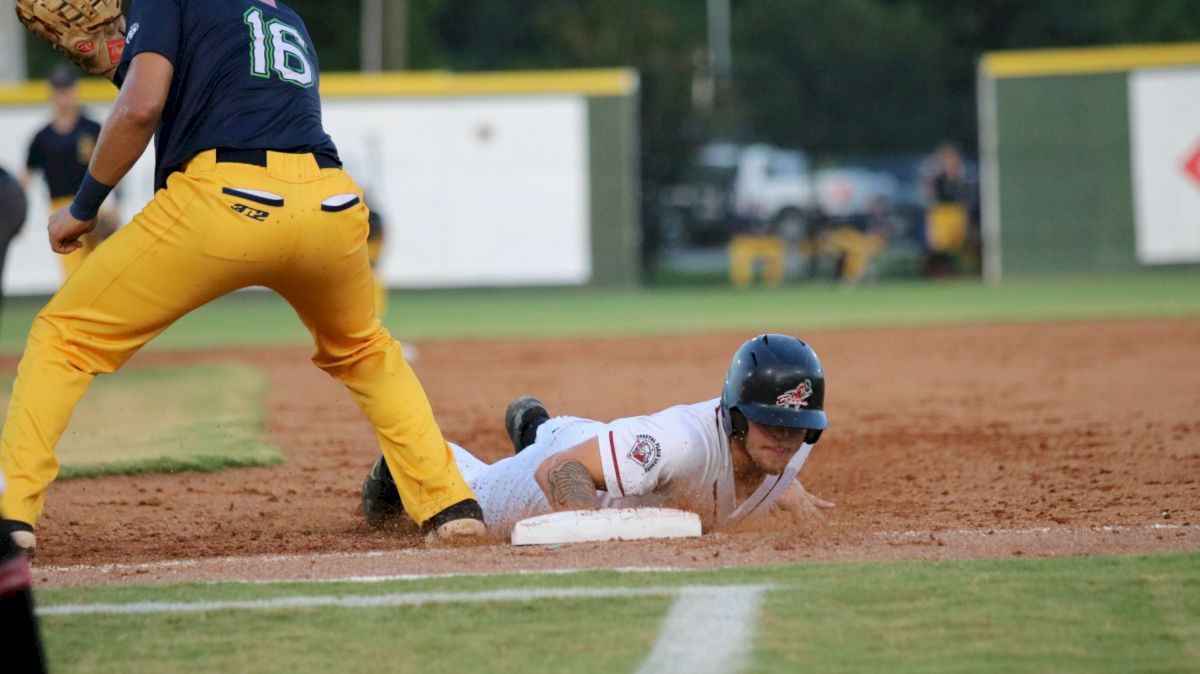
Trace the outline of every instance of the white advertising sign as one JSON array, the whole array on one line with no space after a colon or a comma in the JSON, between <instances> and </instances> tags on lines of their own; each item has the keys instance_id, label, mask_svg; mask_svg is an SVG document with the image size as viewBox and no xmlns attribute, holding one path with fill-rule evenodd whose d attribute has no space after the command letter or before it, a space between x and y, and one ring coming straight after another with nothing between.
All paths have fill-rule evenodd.
<instances>
[{"instance_id":1,"label":"white advertising sign","mask_svg":"<svg viewBox=\"0 0 1200 674\"><path fill-rule=\"evenodd\" d=\"M1136 225L1137 260L1143 264L1200 263L1200 68L1136 70L1129 77L1131 145Z\"/></svg>"},{"instance_id":2,"label":"white advertising sign","mask_svg":"<svg viewBox=\"0 0 1200 674\"><path fill-rule=\"evenodd\" d=\"M510 285L577 285L591 279L590 198L586 98L574 94L514 97L327 99L324 103L326 129L337 145L347 169L367 192L367 204L384 216L387 229L380 273L392 287L448 287ZM51 293L61 284L61 267L46 242L47 194L40 177L29 190L30 208L25 227L10 248L3 284L5 294ZM0 106L0 166L17 175L23 170L29 140L48 120L49 106ZM153 148L149 149L122 185L121 216L128 221L153 195ZM88 106L90 116L102 122L108 106Z\"/></svg>"}]
</instances>

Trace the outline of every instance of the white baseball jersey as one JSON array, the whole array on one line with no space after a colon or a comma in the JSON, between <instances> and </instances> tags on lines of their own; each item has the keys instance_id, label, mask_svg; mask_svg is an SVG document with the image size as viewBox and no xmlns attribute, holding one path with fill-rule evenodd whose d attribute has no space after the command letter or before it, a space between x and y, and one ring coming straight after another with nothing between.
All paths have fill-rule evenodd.
<instances>
[{"instance_id":1,"label":"white baseball jersey","mask_svg":"<svg viewBox=\"0 0 1200 674\"><path fill-rule=\"evenodd\" d=\"M750 516L764 513L794 479L810 448L806 444L783 475L767 477L757 491L736 509L732 463L728 441L721 424L719 398L696 404L675 406L652 415L625 418L606 423L575 417L555 417L539 427L535 442L516 455L487 465L460 446L451 444L459 469L479 499L488 527L506 534L517 521L553 511L535 477L536 468L549 456L594 438L598 438L606 488L597 492L604 507L664 506L698 513L707 531Z\"/></svg>"}]
</instances>

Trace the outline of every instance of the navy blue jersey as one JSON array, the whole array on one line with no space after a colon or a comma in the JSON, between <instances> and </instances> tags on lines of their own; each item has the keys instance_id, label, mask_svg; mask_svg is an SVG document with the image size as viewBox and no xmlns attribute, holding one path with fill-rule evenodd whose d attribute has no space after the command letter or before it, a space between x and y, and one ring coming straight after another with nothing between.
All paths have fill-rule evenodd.
<instances>
[{"instance_id":1,"label":"navy blue jersey","mask_svg":"<svg viewBox=\"0 0 1200 674\"><path fill-rule=\"evenodd\" d=\"M199 152L217 148L250 149L321 153L336 159L336 148L322 127L317 56L308 33L299 16L279 0L136 0L127 20L126 47L114 80L120 87L132 59L143 52L159 53L174 64L174 75L156 138L156 189L165 186L166 178Z\"/></svg>"},{"instance_id":2,"label":"navy blue jersey","mask_svg":"<svg viewBox=\"0 0 1200 674\"><path fill-rule=\"evenodd\" d=\"M59 133L51 124L43 128L34 136L29 147L26 168L40 170L49 189L51 199L70 197L76 193L85 175L100 132L100 124L81 115L72 129L66 134Z\"/></svg>"}]
</instances>

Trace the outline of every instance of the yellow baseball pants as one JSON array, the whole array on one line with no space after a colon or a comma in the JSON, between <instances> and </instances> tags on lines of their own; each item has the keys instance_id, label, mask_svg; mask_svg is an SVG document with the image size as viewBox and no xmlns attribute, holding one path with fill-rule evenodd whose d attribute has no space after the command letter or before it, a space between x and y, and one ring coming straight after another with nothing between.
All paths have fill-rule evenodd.
<instances>
[{"instance_id":1,"label":"yellow baseball pants","mask_svg":"<svg viewBox=\"0 0 1200 674\"><path fill-rule=\"evenodd\" d=\"M267 167L218 162L210 150L195 157L183 172L175 173L142 212L95 251L35 318L19 368L0 444L0 468L9 480L0 507L5 517L34 525L41 515L46 490L59 471L54 448L66 428L75 405L97 374L114 372L143 345L189 311L241 287L265 286L285 297L311 332L315 343L313 362L347 387L372 424L406 510L420 524L447 507L474 496L460 474L418 379L403 358L400 345L380 324L375 315L373 278L367 255L367 211L356 183L340 169L320 169L312 156L268 152Z\"/></svg>"},{"instance_id":2,"label":"yellow baseball pants","mask_svg":"<svg viewBox=\"0 0 1200 674\"><path fill-rule=\"evenodd\" d=\"M64 282L68 279L79 269L87 255L96 248L92 236L88 234L80 238L80 242L83 244L81 248L68 254L58 256L62 265ZM72 203L74 197L62 197L50 201L50 209L52 213Z\"/></svg>"},{"instance_id":3,"label":"yellow baseball pants","mask_svg":"<svg viewBox=\"0 0 1200 674\"><path fill-rule=\"evenodd\" d=\"M757 261L761 260L763 264L762 281L764 285L772 287L780 285L783 280L787 252L785 242L780 237L763 235L736 235L731 238L729 249L731 282L738 287L747 287L753 282L754 268Z\"/></svg>"},{"instance_id":4,"label":"yellow baseball pants","mask_svg":"<svg viewBox=\"0 0 1200 674\"><path fill-rule=\"evenodd\" d=\"M841 280L851 282L858 282L862 279L872 258L885 250L887 241L878 234L866 234L852 227L841 227L829 233L825 241L826 245L831 252L844 257Z\"/></svg>"},{"instance_id":5,"label":"yellow baseball pants","mask_svg":"<svg viewBox=\"0 0 1200 674\"><path fill-rule=\"evenodd\" d=\"M388 288L382 277L377 270L377 264L382 252L383 242L383 236L368 238L367 245L369 262L374 274L374 296L376 315L382 321L386 315L388 303Z\"/></svg>"},{"instance_id":6,"label":"yellow baseball pants","mask_svg":"<svg viewBox=\"0 0 1200 674\"><path fill-rule=\"evenodd\" d=\"M961 252L965 244L968 221L968 215L966 209L959 204L950 203L933 205L927 213L926 236L929 249L935 252L952 253L957 253Z\"/></svg>"}]
</instances>

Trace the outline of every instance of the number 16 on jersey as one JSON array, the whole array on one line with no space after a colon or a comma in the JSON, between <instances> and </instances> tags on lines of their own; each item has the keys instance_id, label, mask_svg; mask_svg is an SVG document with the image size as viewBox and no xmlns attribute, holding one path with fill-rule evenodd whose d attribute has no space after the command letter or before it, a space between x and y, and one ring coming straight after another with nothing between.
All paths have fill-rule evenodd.
<instances>
[{"instance_id":1,"label":"number 16 on jersey","mask_svg":"<svg viewBox=\"0 0 1200 674\"><path fill-rule=\"evenodd\" d=\"M265 21L261 9L253 8L245 13L245 23L249 26L251 39L251 72L255 77L270 78L272 70L281 80L303 87L310 87L314 81L314 68L308 56L307 45L300 31L294 27L275 19Z\"/></svg>"}]
</instances>

